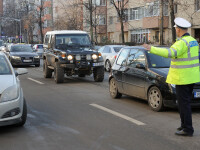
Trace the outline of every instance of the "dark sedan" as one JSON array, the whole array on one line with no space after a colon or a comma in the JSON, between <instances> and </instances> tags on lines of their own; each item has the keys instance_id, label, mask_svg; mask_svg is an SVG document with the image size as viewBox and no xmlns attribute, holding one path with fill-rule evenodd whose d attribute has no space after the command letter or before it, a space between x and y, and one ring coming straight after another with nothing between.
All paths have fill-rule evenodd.
<instances>
[{"instance_id":1,"label":"dark sedan","mask_svg":"<svg viewBox=\"0 0 200 150\"><path fill-rule=\"evenodd\" d=\"M38 54L34 52L32 48L28 45L22 44L17 44L15 45L11 45L7 48L6 53L10 61L13 66L21 65L26 66L31 65L35 65L37 67L41 66L40 65L40 59Z\"/></svg>"},{"instance_id":2,"label":"dark sedan","mask_svg":"<svg viewBox=\"0 0 200 150\"><path fill-rule=\"evenodd\" d=\"M143 47L126 47L121 50L116 59L113 65L112 70L110 74L109 81L109 88L110 94L112 98L120 98L123 94L143 99L148 101L150 107L155 111L161 111L165 107L176 107L177 105L176 93L175 89L175 85L166 83L166 79L169 69L171 60L168 58L164 58L160 56L155 55L145 51ZM191 106L200 106L200 84L195 84L193 92L193 97L191 102Z\"/></svg>"}]
</instances>

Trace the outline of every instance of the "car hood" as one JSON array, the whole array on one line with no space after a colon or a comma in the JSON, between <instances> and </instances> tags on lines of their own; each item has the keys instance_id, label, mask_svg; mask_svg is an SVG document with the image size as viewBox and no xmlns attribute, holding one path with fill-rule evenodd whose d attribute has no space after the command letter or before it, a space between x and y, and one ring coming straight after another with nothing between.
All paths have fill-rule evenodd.
<instances>
[{"instance_id":1,"label":"car hood","mask_svg":"<svg viewBox=\"0 0 200 150\"><path fill-rule=\"evenodd\" d=\"M15 84L14 80L15 82L13 75L0 75L0 86L1 84L0 89L0 93L1 95L3 91L7 88Z\"/></svg>"},{"instance_id":2,"label":"car hood","mask_svg":"<svg viewBox=\"0 0 200 150\"><path fill-rule=\"evenodd\" d=\"M160 75L166 78L169 71L169 68L150 68L151 71L155 72L155 73Z\"/></svg>"},{"instance_id":3,"label":"car hood","mask_svg":"<svg viewBox=\"0 0 200 150\"><path fill-rule=\"evenodd\" d=\"M88 48L79 48L81 49L78 48L76 49L68 49L67 52L70 53L84 55L84 54L88 54L99 53Z\"/></svg>"},{"instance_id":4,"label":"car hood","mask_svg":"<svg viewBox=\"0 0 200 150\"><path fill-rule=\"evenodd\" d=\"M39 55L34 52L11 52L10 55L13 56L36 56Z\"/></svg>"}]
</instances>

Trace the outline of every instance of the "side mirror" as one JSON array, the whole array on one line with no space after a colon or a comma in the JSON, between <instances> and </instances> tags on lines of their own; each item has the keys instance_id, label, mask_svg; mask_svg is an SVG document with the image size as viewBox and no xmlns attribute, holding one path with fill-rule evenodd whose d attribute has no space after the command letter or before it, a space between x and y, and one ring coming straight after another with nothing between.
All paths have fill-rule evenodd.
<instances>
[{"instance_id":1,"label":"side mirror","mask_svg":"<svg viewBox=\"0 0 200 150\"><path fill-rule=\"evenodd\" d=\"M48 49L51 49L52 47L51 43L48 43Z\"/></svg>"},{"instance_id":2,"label":"side mirror","mask_svg":"<svg viewBox=\"0 0 200 150\"><path fill-rule=\"evenodd\" d=\"M15 72L15 74L16 76L26 74L28 73L28 70L25 68L18 68Z\"/></svg>"},{"instance_id":3,"label":"side mirror","mask_svg":"<svg viewBox=\"0 0 200 150\"><path fill-rule=\"evenodd\" d=\"M137 65L136 63L136 68L141 69L145 69L145 67L142 63L138 63Z\"/></svg>"}]
</instances>

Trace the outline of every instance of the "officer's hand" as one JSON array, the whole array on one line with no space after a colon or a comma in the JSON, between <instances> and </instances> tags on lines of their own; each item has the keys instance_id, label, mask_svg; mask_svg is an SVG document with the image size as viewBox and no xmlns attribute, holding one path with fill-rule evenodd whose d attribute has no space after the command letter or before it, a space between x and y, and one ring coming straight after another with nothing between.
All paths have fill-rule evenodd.
<instances>
[{"instance_id":1,"label":"officer's hand","mask_svg":"<svg viewBox=\"0 0 200 150\"><path fill-rule=\"evenodd\" d=\"M151 49L151 45L145 44L143 44L143 46L145 49L146 50L150 51Z\"/></svg>"}]
</instances>

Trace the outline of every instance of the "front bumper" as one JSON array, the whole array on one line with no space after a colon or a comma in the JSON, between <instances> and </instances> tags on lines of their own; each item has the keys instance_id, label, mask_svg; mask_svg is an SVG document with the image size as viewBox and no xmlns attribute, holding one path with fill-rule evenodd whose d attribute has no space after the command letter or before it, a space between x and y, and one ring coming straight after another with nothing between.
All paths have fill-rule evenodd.
<instances>
[{"instance_id":1,"label":"front bumper","mask_svg":"<svg viewBox=\"0 0 200 150\"><path fill-rule=\"evenodd\" d=\"M12 65L22 65L26 66L31 65L39 65L40 63L40 58L36 58L24 59L23 58L19 59L15 59L11 58L11 60L10 60Z\"/></svg>"},{"instance_id":2,"label":"front bumper","mask_svg":"<svg viewBox=\"0 0 200 150\"><path fill-rule=\"evenodd\" d=\"M20 95L17 99L10 101L0 103L0 126L11 125L17 123L21 121L21 118L23 110L23 95L21 90Z\"/></svg>"}]
</instances>

